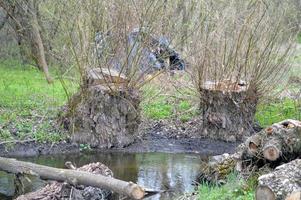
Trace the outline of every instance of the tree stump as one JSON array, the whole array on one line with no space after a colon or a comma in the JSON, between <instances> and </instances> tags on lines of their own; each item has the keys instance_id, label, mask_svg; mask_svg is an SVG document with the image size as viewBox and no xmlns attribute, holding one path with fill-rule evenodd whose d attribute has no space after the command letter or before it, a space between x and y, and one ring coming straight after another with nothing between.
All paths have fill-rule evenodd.
<instances>
[{"instance_id":1,"label":"tree stump","mask_svg":"<svg viewBox=\"0 0 301 200\"><path fill-rule=\"evenodd\" d=\"M258 177L259 184L256 190L256 200L281 200L286 199L297 200L296 198L300 198L301 184L301 159L298 159L282 165L278 167L271 173Z\"/></svg>"},{"instance_id":2,"label":"tree stump","mask_svg":"<svg viewBox=\"0 0 301 200\"><path fill-rule=\"evenodd\" d=\"M63 118L64 127L70 131L72 135L72 141L79 143L88 144L92 147L104 148L119 147L123 147L128 145L133 142L134 138L133 135L137 132L140 121L139 98L138 92L134 90L128 90L123 87L126 80L124 76L116 72L106 70L92 69L87 72L84 82L79 93L75 94L69 102L67 113Z\"/></svg>"},{"instance_id":3,"label":"tree stump","mask_svg":"<svg viewBox=\"0 0 301 200\"><path fill-rule=\"evenodd\" d=\"M254 117L256 111L256 107L258 100L256 93L249 90L246 84L242 82L234 82L226 80L225 81L215 82L207 81L200 89L201 101L200 108L203 112L203 123L202 127L201 134L207 137L215 139L219 139L229 141L237 141L243 140L245 136L249 136L251 132L253 132Z\"/></svg>"}]
</instances>

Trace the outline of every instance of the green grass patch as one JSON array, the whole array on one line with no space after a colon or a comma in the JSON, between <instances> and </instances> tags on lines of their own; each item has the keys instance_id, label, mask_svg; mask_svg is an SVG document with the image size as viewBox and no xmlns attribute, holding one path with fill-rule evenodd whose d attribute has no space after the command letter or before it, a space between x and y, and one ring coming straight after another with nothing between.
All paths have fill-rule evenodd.
<instances>
[{"instance_id":1,"label":"green grass patch","mask_svg":"<svg viewBox=\"0 0 301 200\"><path fill-rule=\"evenodd\" d=\"M55 80L53 84L49 84L45 81L44 74L31 65L23 65L16 61L0 61L0 109L0 140L10 140L15 139L19 140L28 139L35 139L41 142L44 141L50 141L54 142L65 138L65 135L59 132L59 130L55 129L55 119L60 107L66 103L67 96L60 80ZM76 87L66 80L68 89L72 92L75 91Z\"/></svg>"},{"instance_id":2,"label":"green grass patch","mask_svg":"<svg viewBox=\"0 0 301 200\"><path fill-rule=\"evenodd\" d=\"M281 101L273 101L275 102L270 101L269 103L262 104L257 107L256 118L258 122L259 122L261 126L265 127L277 122L287 119L292 119L301 120L301 102L299 101L294 100L290 99L285 99Z\"/></svg>"},{"instance_id":3,"label":"green grass patch","mask_svg":"<svg viewBox=\"0 0 301 200\"><path fill-rule=\"evenodd\" d=\"M230 174L227 179L226 183L222 186L214 185L203 184L199 186L198 190L199 194L198 199L201 200L205 199L208 200L253 200L254 198L254 194L257 183L256 178L250 178L246 181L238 177L238 175L234 174Z\"/></svg>"}]
</instances>

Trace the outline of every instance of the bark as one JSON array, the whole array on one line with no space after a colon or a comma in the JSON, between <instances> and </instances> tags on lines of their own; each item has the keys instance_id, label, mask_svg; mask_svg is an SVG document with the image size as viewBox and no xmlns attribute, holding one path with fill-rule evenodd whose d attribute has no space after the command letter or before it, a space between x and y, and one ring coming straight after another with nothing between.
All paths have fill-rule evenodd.
<instances>
[{"instance_id":1,"label":"bark","mask_svg":"<svg viewBox=\"0 0 301 200\"><path fill-rule=\"evenodd\" d=\"M92 147L104 148L119 147L123 147L128 145L134 141L134 134L137 132L140 121L139 99L138 92L134 90L125 90L123 87L123 83L127 81L124 76L110 76L103 71L99 74L97 70L93 70L91 75L89 70L79 93L73 96L67 106L68 106L67 114L62 118L62 122L65 128L69 129L73 141L79 143L88 144Z\"/></svg>"},{"instance_id":2,"label":"bark","mask_svg":"<svg viewBox=\"0 0 301 200\"><path fill-rule=\"evenodd\" d=\"M263 160L266 162L272 162L276 161L283 162L288 162L298 157L301 153L301 122L296 120L287 119L278 123L276 123L271 126L247 139L245 144L246 148L244 153L247 157L252 158L256 160Z\"/></svg>"},{"instance_id":3,"label":"bark","mask_svg":"<svg viewBox=\"0 0 301 200\"><path fill-rule=\"evenodd\" d=\"M207 82L200 88L201 102L200 108L203 112L203 127L200 134L210 138L231 141L243 140L245 136L250 136L251 132L254 132L253 128L254 118L257 102L258 100L255 92L252 93L244 83L237 83L226 80L227 81L215 82Z\"/></svg>"},{"instance_id":4,"label":"bark","mask_svg":"<svg viewBox=\"0 0 301 200\"><path fill-rule=\"evenodd\" d=\"M256 190L256 200L273 200L294 199L299 194L297 193L295 194L293 193L301 191L301 159L298 159L282 165L276 168L274 172L259 177L258 180L259 184Z\"/></svg>"},{"instance_id":5,"label":"bark","mask_svg":"<svg viewBox=\"0 0 301 200\"><path fill-rule=\"evenodd\" d=\"M31 42L32 48L32 52L34 59L36 62L38 66L44 73L46 79L48 83L52 83L53 81L52 77L51 77L49 72L48 67L45 56L45 51L44 46L40 33L39 26L37 18L37 9L35 5L34 4L34 0L29 0L28 2L30 11L29 18L30 23L31 37L32 41Z\"/></svg>"},{"instance_id":6,"label":"bark","mask_svg":"<svg viewBox=\"0 0 301 200\"><path fill-rule=\"evenodd\" d=\"M17 174L22 174L37 175L42 179L59 181L67 183L71 185L81 185L94 187L106 189L121 194L128 196L134 199L142 199L146 193L144 189L136 184L131 182L127 182L110 177L108 177L98 174L94 174L90 172L82 171L71 169L61 169L45 166L40 165L27 162L19 161L12 159L0 157L0 169L7 172Z\"/></svg>"},{"instance_id":7,"label":"bark","mask_svg":"<svg viewBox=\"0 0 301 200\"><path fill-rule=\"evenodd\" d=\"M204 163L202 167L202 172L199 177L200 181L204 181L216 183L223 182L225 178L234 170L238 171L243 175L247 176L263 167L272 170L281 164L289 162L301 157L301 121L287 119L278 123L276 123L260 132L253 135L238 147L235 153L230 155L226 154L212 157L209 163Z\"/></svg>"}]
</instances>

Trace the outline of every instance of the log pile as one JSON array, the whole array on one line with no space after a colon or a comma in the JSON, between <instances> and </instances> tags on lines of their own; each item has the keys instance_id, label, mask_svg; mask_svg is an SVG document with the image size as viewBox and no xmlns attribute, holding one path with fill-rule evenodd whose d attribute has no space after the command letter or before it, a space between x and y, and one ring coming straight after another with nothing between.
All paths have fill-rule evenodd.
<instances>
[{"instance_id":1,"label":"log pile","mask_svg":"<svg viewBox=\"0 0 301 200\"><path fill-rule=\"evenodd\" d=\"M133 135L137 130L140 122L139 97L138 92L134 90L127 90L123 87L126 82L124 75L112 70L91 69L87 71L84 82L79 92L72 97L67 106L67 108L60 120L63 125L71 134L72 141L84 144L88 144L92 147L104 148L119 147L123 147L128 145L133 142L134 138Z\"/></svg>"},{"instance_id":2,"label":"log pile","mask_svg":"<svg viewBox=\"0 0 301 200\"><path fill-rule=\"evenodd\" d=\"M231 155L227 154L212 157L209 163L204 164L202 168L202 173L199 178L202 181L214 182L215 183L224 182L228 174L235 170L243 174L249 175L252 171L256 170L256 171L263 167L273 169L280 165L301 157L301 123L300 121L288 119L275 124L251 136L237 148L236 153Z\"/></svg>"},{"instance_id":3,"label":"log pile","mask_svg":"<svg viewBox=\"0 0 301 200\"><path fill-rule=\"evenodd\" d=\"M200 102L200 108L203 112L202 119L203 117L203 123L200 132L202 136L208 137L213 139L217 139L234 142L243 140L254 132L253 128L255 112L258 99L256 97L257 95L253 93L243 81L237 81L225 80L223 81L208 81L203 84L199 91L201 97Z\"/></svg>"},{"instance_id":4,"label":"log pile","mask_svg":"<svg viewBox=\"0 0 301 200\"><path fill-rule=\"evenodd\" d=\"M257 162L261 161L270 163L277 162L288 162L296 158L301 155L301 123L300 121L288 119L275 124L250 137L246 140L245 147L243 153L245 157L244 159L249 158Z\"/></svg>"},{"instance_id":5,"label":"log pile","mask_svg":"<svg viewBox=\"0 0 301 200\"><path fill-rule=\"evenodd\" d=\"M273 172L263 175L258 178L258 186L256 190L256 200L299 200L301 199L300 195L301 191L301 159L297 159L291 162L278 166Z\"/></svg>"}]
</instances>

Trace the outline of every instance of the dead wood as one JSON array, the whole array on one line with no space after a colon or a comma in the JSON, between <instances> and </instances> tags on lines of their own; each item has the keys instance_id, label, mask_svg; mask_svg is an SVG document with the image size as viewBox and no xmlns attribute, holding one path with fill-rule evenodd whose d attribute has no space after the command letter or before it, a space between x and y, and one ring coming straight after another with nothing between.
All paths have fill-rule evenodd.
<instances>
[{"instance_id":1,"label":"dead wood","mask_svg":"<svg viewBox=\"0 0 301 200\"><path fill-rule=\"evenodd\" d=\"M131 182L124 181L98 174L94 174L90 172L71 169L61 169L40 165L27 162L19 161L12 159L0 157L0 169L7 172L17 174L26 174L39 176L42 179L49 180L53 180L61 182L65 182L71 185L81 185L88 186L105 189L121 194L128 196L134 199L141 199L146 195L145 189L138 185ZM58 187L52 186L47 186L50 187L56 192Z\"/></svg>"},{"instance_id":2,"label":"dead wood","mask_svg":"<svg viewBox=\"0 0 301 200\"><path fill-rule=\"evenodd\" d=\"M279 166L271 173L260 176L258 179L259 184L256 190L256 200L277 200L290 199L294 199L299 196L300 198L301 184L301 159L297 159L290 162Z\"/></svg>"}]
</instances>

